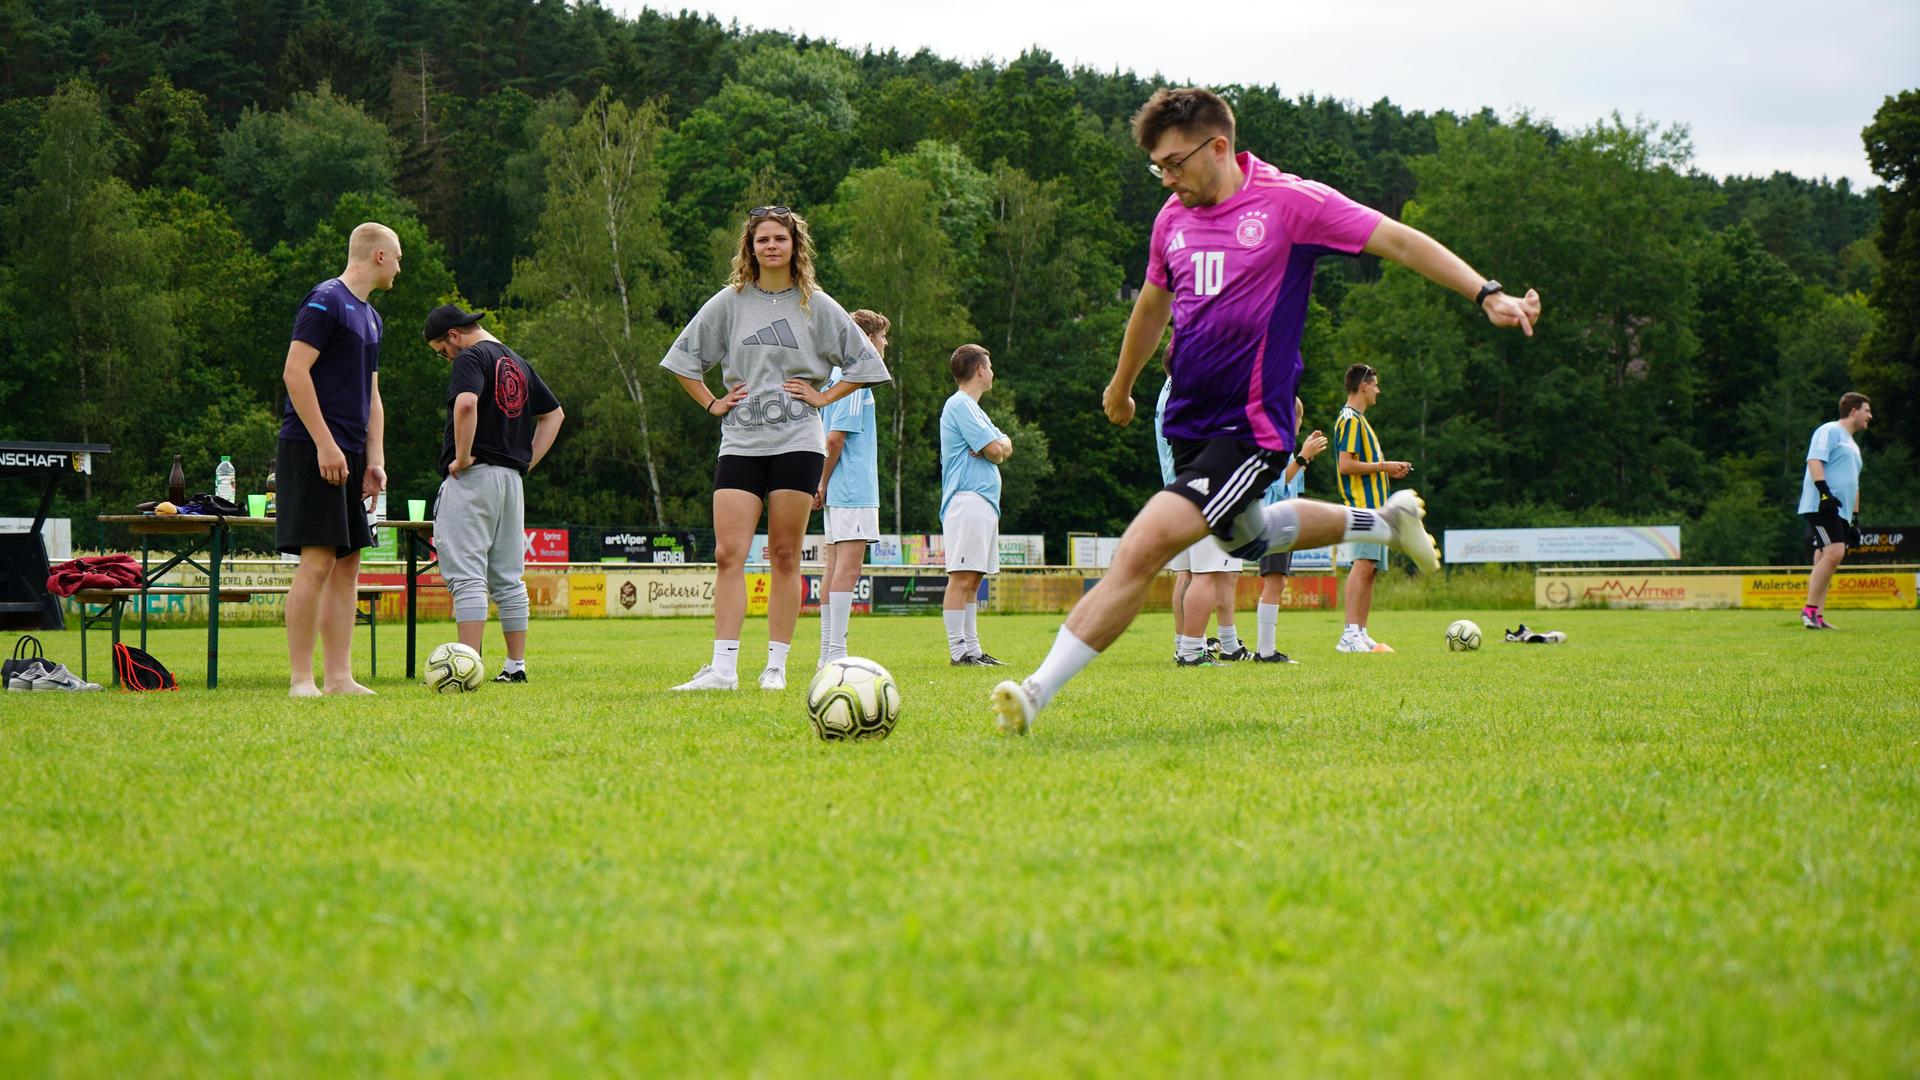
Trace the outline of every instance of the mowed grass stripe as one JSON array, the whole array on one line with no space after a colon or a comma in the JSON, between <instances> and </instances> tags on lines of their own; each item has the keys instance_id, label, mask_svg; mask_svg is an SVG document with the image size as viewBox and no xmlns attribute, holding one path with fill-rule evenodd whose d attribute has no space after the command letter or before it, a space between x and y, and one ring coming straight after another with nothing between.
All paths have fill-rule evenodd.
<instances>
[{"instance_id":1,"label":"mowed grass stripe","mask_svg":"<svg viewBox=\"0 0 1920 1080\"><path fill-rule=\"evenodd\" d=\"M818 624L802 621L790 691L686 696L665 691L706 660L708 625L696 621L536 623L530 685L443 698L400 682L400 634L384 636L377 699L287 702L283 638L274 628L223 631L223 689L208 695L0 696L0 1067L13 1074L370 1072L612 1074L1331 1072L1907 1073L1920 1068L1916 808L1920 624L1911 613L1849 612L1842 632L1809 635L1785 612L1538 612L1573 639L1566 647L1508 646L1496 638L1523 613L1471 613L1490 639L1477 654L1447 654L1438 612L1382 612L1372 629L1397 655L1337 656L1337 616L1287 614L1279 641L1304 664L1175 671L1167 616L1147 617L1017 741L992 734L985 691L1045 654L1057 617L987 617L982 637L1011 669L950 669L938 620L855 618L852 646L895 672L907 703L898 732L884 744L819 744L801 710ZM192 683L202 632L158 632L151 649ZM750 622L742 676L756 675L765 640ZM74 662L78 635L49 635L50 652ZM452 635L445 624L422 627L423 647Z\"/></svg>"}]
</instances>

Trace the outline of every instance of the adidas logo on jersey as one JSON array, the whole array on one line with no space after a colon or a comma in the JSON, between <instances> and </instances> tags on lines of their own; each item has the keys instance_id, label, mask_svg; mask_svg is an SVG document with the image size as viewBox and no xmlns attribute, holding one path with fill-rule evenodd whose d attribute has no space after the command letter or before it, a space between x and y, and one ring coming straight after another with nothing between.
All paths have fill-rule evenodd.
<instances>
[{"instance_id":1,"label":"adidas logo on jersey","mask_svg":"<svg viewBox=\"0 0 1920 1080\"><path fill-rule=\"evenodd\" d=\"M1176 229L1166 246L1165 251L1168 255L1183 249L1187 246L1183 229Z\"/></svg>"},{"instance_id":2,"label":"adidas logo on jersey","mask_svg":"<svg viewBox=\"0 0 1920 1080\"><path fill-rule=\"evenodd\" d=\"M1208 478L1204 477L1199 477L1189 482L1185 485L1203 495L1210 495L1210 482Z\"/></svg>"},{"instance_id":3,"label":"adidas logo on jersey","mask_svg":"<svg viewBox=\"0 0 1920 1080\"><path fill-rule=\"evenodd\" d=\"M771 326L762 328L754 334L744 339L741 344L778 345L798 349L798 343L787 320L781 319L775 321Z\"/></svg>"}]
</instances>

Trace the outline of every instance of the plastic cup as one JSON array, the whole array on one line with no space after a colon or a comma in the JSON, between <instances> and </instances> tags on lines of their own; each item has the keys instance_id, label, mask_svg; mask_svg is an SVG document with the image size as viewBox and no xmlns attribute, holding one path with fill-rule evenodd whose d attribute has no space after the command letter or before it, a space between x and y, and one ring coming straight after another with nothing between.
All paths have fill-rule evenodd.
<instances>
[{"instance_id":1,"label":"plastic cup","mask_svg":"<svg viewBox=\"0 0 1920 1080\"><path fill-rule=\"evenodd\" d=\"M427 501L423 499L408 499L408 506L409 521L426 521Z\"/></svg>"},{"instance_id":2,"label":"plastic cup","mask_svg":"<svg viewBox=\"0 0 1920 1080\"><path fill-rule=\"evenodd\" d=\"M257 494L248 494L247 503L249 516L255 518L264 518L266 514L267 496L263 493Z\"/></svg>"}]
</instances>

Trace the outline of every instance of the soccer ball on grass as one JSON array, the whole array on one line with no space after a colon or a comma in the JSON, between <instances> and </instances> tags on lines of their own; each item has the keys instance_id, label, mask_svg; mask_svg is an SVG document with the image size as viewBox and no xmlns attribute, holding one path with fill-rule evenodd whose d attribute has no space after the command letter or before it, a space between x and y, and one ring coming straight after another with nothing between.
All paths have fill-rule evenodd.
<instances>
[{"instance_id":1,"label":"soccer ball on grass","mask_svg":"<svg viewBox=\"0 0 1920 1080\"><path fill-rule=\"evenodd\" d=\"M815 675L808 686L807 697L808 716L813 729L822 741L887 738L897 722L901 699L896 682L887 670L871 660L850 657L827 662Z\"/></svg>"},{"instance_id":2,"label":"soccer ball on grass","mask_svg":"<svg viewBox=\"0 0 1920 1080\"><path fill-rule=\"evenodd\" d=\"M1453 651L1466 651L1477 650L1482 642L1482 633L1478 625L1467 619L1459 619L1451 623L1446 629L1446 640L1449 649Z\"/></svg>"},{"instance_id":3,"label":"soccer ball on grass","mask_svg":"<svg viewBox=\"0 0 1920 1080\"><path fill-rule=\"evenodd\" d=\"M424 674L425 685L436 692L446 694L471 692L479 688L484 677L484 666L480 654L470 647L458 642L441 644L433 650L427 659Z\"/></svg>"}]
</instances>

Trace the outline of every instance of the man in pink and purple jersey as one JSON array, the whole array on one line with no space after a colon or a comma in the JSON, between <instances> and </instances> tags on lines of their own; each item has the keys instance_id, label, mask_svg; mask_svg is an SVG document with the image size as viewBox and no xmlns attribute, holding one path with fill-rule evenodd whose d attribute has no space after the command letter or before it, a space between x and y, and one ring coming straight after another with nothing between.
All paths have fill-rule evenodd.
<instances>
[{"instance_id":1,"label":"man in pink and purple jersey","mask_svg":"<svg viewBox=\"0 0 1920 1080\"><path fill-rule=\"evenodd\" d=\"M1174 554L1210 533L1243 559L1340 542L1374 542L1398 548L1426 571L1438 568L1438 553L1424 526L1424 504L1412 490L1398 491L1379 509L1348 508L1299 498L1262 506L1261 497L1295 448L1293 404L1302 367L1300 347L1315 260L1324 255L1369 253L1391 259L1476 302L1495 326L1517 326L1530 336L1541 309L1537 292L1514 298L1435 240L1351 200L1324 184L1299 178L1234 148L1234 118L1228 103L1205 88L1159 89L1133 118L1133 136L1150 158L1149 169L1171 193L1153 227L1146 280L1137 298L1103 404L1110 422L1122 426L1134 420L1133 386L1172 321L1167 363L1173 384L1162 428L1173 450L1176 475L1127 528L1107 574L1074 608L1042 666L1026 680L1001 682L990 698L1001 730L1023 735L1058 690L1121 634L1141 609L1149 582Z\"/></svg>"}]
</instances>

